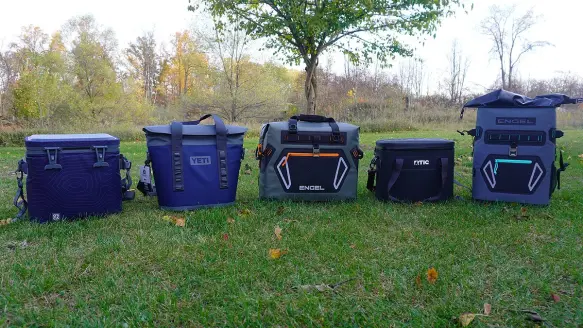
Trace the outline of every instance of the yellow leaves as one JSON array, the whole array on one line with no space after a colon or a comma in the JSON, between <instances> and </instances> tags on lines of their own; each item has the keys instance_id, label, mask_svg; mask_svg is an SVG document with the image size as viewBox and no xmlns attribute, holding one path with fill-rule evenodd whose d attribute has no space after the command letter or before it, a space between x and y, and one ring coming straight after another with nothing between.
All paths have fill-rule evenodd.
<instances>
[{"instance_id":1,"label":"yellow leaves","mask_svg":"<svg viewBox=\"0 0 583 328\"><path fill-rule=\"evenodd\" d=\"M274 229L274 233L277 239L277 240L281 240L282 238L282 234L281 236L282 230L279 226L276 226Z\"/></svg>"},{"instance_id":2,"label":"yellow leaves","mask_svg":"<svg viewBox=\"0 0 583 328\"><path fill-rule=\"evenodd\" d=\"M235 222L235 219L231 218L233 217L228 217L227 219L227 223L232 224L236 223Z\"/></svg>"},{"instance_id":3,"label":"yellow leaves","mask_svg":"<svg viewBox=\"0 0 583 328\"><path fill-rule=\"evenodd\" d=\"M4 220L0 220L0 226L8 225L9 224L13 222L14 221L10 218Z\"/></svg>"},{"instance_id":4,"label":"yellow leaves","mask_svg":"<svg viewBox=\"0 0 583 328\"><path fill-rule=\"evenodd\" d=\"M174 216L168 215L166 215L162 217L163 220L173 224L176 226L181 227L185 227L186 221L184 217Z\"/></svg>"},{"instance_id":5,"label":"yellow leaves","mask_svg":"<svg viewBox=\"0 0 583 328\"><path fill-rule=\"evenodd\" d=\"M436 269L432 267L433 268L428 269L426 275L427 273L427 281L432 284L433 284L437 281L438 275L438 273Z\"/></svg>"},{"instance_id":6,"label":"yellow leaves","mask_svg":"<svg viewBox=\"0 0 583 328\"><path fill-rule=\"evenodd\" d=\"M288 253L288 251L286 250L282 250L278 248L270 248L269 251L269 257L274 260L277 259L278 259L282 256Z\"/></svg>"},{"instance_id":7,"label":"yellow leaves","mask_svg":"<svg viewBox=\"0 0 583 328\"><path fill-rule=\"evenodd\" d=\"M459 316L459 322L462 327L466 327L470 325L474 319L476 315L472 313L464 313Z\"/></svg>"},{"instance_id":8,"label":"yellow leaves","mask_svg":"<svg viewBox=\"0 0 583 328\"><path fill-rule=\"evenodd\" d=\"M250 215L251 213L252 212L248 209L243 209L239 211L238 210L238 214L244 217L246 217Z\"/></svg>"}]
</instances>

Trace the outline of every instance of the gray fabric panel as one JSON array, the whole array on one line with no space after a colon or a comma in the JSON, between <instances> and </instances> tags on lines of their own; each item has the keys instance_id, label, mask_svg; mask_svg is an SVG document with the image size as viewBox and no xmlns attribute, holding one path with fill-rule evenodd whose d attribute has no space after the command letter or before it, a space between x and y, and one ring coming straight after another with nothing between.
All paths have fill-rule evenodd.
<instances>
[{"instance_id":1,"label":"gray fabric panel","mask_svg":"<svg viewBox=\"0 0 583 328\"><path fill-rule=\"evenodd\" d=\"M346 132L347 136L347 140L346 145L320 145L320 149L324 150L326 149L343 150L349 163L350 167L340 191L336 193L322 194L324 193L304 193L300 194L286 193L282 187L273 164L280 156L284 148L305 148L310 145L299 145L287 144L283 145L281 142L281 131L288 130L288 121L284 122L272 122L263 127L260 137L260 142L264 147L269 144L276 149L264 172L260 172L259 181L259 192L260 198L306 200L314 201L343 200L355 199L357 194L358 172L356 161L349 151L358 146L359 146L359 127L357 126L345 123L337 123L339 127L340 132ZM332 130L328 123L312 123L299 121L298 124L298 131L327 132L331 132Z\"/></svg>"},{"instance_id":2,"label":"gray fabric panel","mask_svg":"<svg viewBox=\"0 0 583 328\"><path fill-rule=\"evenodd\" d=\"M492 201L499 201L525 203L544 205L549 203L549 198L552 166L555 161L556 146L551 141L548 135L549 130L556 127L556 110L547 108L478 108L476 125L482 128L484 132L488 130L506 130L543 131L547 134L545 144L541 146L518 146L518 156L537 156L541 158L546 173L538 189L532 195L496 193L490 191L480 171L485 160L490 154L509 155L509 145L486 144L484 135L474 144L473 167L476 173L473 179L472 193L474 199ZM497 117L518 117L523 118L536 117L536 125L496 125Z\"/></svg>"}]
</instances>

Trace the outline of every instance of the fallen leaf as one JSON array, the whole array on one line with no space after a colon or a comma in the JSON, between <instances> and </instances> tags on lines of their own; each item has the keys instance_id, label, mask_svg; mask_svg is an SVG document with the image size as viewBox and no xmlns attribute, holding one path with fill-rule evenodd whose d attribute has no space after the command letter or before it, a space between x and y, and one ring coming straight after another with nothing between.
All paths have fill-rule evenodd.
<instances>
[{"instance_id":1,"label":"fallen leaf","mask_svg":"<svg viewBox=\"0 0 583 328\"><path fill-rule=\"evenodd\" d=\"M230 218L227 218L227 222L230 224L231 224L235 223L235 221L232 217L228 217Z\"/></svg>"},{"instance_id":2,"label":"fallen leaf","mask_svg":"<svg viewBox=\"0 0 583 328\"><path fill-rule=\"evenodd\" d=\"M248 209L243 209L238 212L241 216L247 216L251 214L251 211Z\"/></svg>"},{"instance_id":3,"label":"fallen leaf","mask_svg":"<svg viewBox=\"0 0 583 328\"><path fill-rule=\"evenodd\" d=\"M468 161L471 161L469 162L473 161L473 157L468 157L468 159L467 157Z\"/></svg>"},{"instance_id":4,"label":"fallen leaf","mask_svg":"<svg viewBox=\"0 0 583 328\"><path fill-rule=\"evenodd\" d=\"M462 327L466 327L470 325L474 319L476 315L472 313L464 313L460 315L459 320L460 323Z\"/></svg>"},{"instance_id":5,"label":"fallen leaf","mask_svg":"<svg viewBox=\"0 0 583 328\"><path fill-rule=\"evenodd\" d=\"M279 206L277 209L276 214L278 215L282 215L284 212L285 208L283 206Z\"/></svg>"},{"instance_id":6,"label":"fallen leaf","mask_svg":"<svg viewBox=\"0 0 583 328\"><path fill-rule=\"evenodd\" d=\"M167 215L163 216L162 219L166 221L171 222L173 221L171 216Z\"/></svg>"},{"instance_id":7,"label":"fallen leaf","mask_svg":"<svg viewBox=\"0 0 583 328\"><path fill-rule=\"evenodd\" d=\"M287 254L288 251L286 250L282 250L278 248L276 249L269 249L269 255L271 258L272 259L278 259L282 256L286 254Z\"/></svg>"},{"instance_id":8,"label":"fallen leaf","mask_svg":"<svg viewBox=\"0 0 583 328\"><path fill-rule=\"evenodd\" d=\"M244 173L246 175L251 175L252 173L252 171L250 170L245 170Z\"/></svg>"},{"instance_id":9,"label":"fallen leaf","mask_svg":"<svg viewBox=\"0 0 583 328\"><path fill-rule=\"evenodd\" d=\"M423 202L419 201L417 202L415 202L414 205L419 206L423 205Z\"/></svg>"},{"instance_id":10,"label":"fallen leaf","mask_svg":"<svg viewBox=\"0 0 583 328\"><path fill-rule=\"evenodd\" d=\"M491 314L491 305L489 303L485 303L484 306L484 315L488 316L489 315Z\"/></svg>"},{"instance_id":11,"label":"fallen leaf","mask_svg":"<svg viewBox=\"0 0 583 328\"><path fill-rule=\"evenodd\" d=\"M355 249L356 245L355 244L351 244L349 247L352 249Z\"/></svg>"},{"instance_id":12,"label":"fallen leaf","mask_svg":"<svg viewBox=\"0 0 583 328\"><path fill-rule=\"evenodd\" d=\"M225 241L229 240L229 235L226 233L225 232L222 236L222 239Z\"/></svg>"},{"instance_id":13,"label":"fallen leaf","mask_svg":"<svg viewBox=\"0 0 583 328\"><path fill-rule=\"evenodd\" d=\"M428 269L427 272L427 279L429 283L433 284L437 281L438 275L438 273L436 269L432 267L433 268Z\"/></svg>"},{"instance_id":14,"label":"fallen leaf","mask_svg":"<svg viewBox=\"0 0 583 328\"><path fill-rule=\"evenodd\" d=\"M281 236L282 230L279 226L276 226L274 230L274 233L277 239L280 240L282 239L282 234Z\"/></svg>"},{"instance_id":15,"label":"fallen leaf","mask_svg":"<svg viewBox=\"0 0 583 328\"><path fill-rule=\"evenodd\" d=\"M551 296L554 302L556 303L560 302L560 296L557 294L552 293Z\"/></svg>"},{"instance_id":16,"label":"fallen leaf","mask_svg":"<svg viewBox=\"0 0 583 328\"><path fill-rule=\"evenodd\" d=\"M184 227L185 225L185 219L183 218L177 218L175 221L175 225L179 227Z\"/></svg>"},{"instance_id":17,"label":"fallen leaf","mask_svg":"<svg viewBox=\"0 0 583 328\"><path fill-rule=\"evenodd\" d=\"M521 213L522 215L526 215L527 211L527 208L523 207L521 209Z\"/></svg>"},{"instance_id":18,"label":"fallen leaf","mask_svg":"<svg viewBox=\"0 0 583 328\"><path fill-rule=\"evenodd\" d=\"M579 158L582 159L583 159L583 154L578 155Z\"/></svg>"},{"instance_id":19,"label":"fallen leaf","mask_svg":"<svg viewBox=\"0 0 583 328\"><path fill-rule=\"evenodd\" d=\"M421 288L422 286L422 280L421 275L417 275L415 279L415 283L418 288Z\"/></svg>"}]
</instances>

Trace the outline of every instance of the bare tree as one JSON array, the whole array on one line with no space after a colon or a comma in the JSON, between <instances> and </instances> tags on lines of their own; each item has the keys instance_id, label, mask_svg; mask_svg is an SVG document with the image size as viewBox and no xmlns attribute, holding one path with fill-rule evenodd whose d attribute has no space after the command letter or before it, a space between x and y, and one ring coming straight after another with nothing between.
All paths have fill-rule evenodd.
<instances>
[{"instance_id":1,"label":"bare tree","mask_svg":"<svg viewBox=\"0 0 583 328\"><path fill-rule=\"evenodd\" d=\"M156 52L156 43L153 32L148 32L137 38L135 43L130 43L128 48L125 51L127 60L128 60L133 75L141 80L145 99L149 102L153 102L154 91L158 80L159 69L158 64L158 56Z\"/></svg>"},{"instance_id":2,"label":"bare tree","mask_svg":"<svg viewBox=\"0 0 583 328\"><path fill-rule=\"evenodd\" d=\"M535 15L532 9L520 16L516 15L516 6L502 7L496 5L492 5L489 10L489 15L481 22L480 27L481 32L485 35L493 42L493 46L491 50L496 56L499 61L502 84L502 88L512 90L514 87L514 74L517 66L523 55L537 48L549 45L551 44L545 41L530 41L525 38L525 34L541 19Z\"/></svg>"},{"instance_id":3,"label":"bare tree","mask_svg":"<svg viewBox=\"0 0 583 328\"><path fill-rule=\"evenodd\" d=\"M449 99L452 104L462 103L463 98L463 94L465 90L465 83L468 69L470 64L469 59L465 57L456 39L454 40L451 47L451 52L447 57L449 65L445 82Z\"/></svg>"}]
</instances>

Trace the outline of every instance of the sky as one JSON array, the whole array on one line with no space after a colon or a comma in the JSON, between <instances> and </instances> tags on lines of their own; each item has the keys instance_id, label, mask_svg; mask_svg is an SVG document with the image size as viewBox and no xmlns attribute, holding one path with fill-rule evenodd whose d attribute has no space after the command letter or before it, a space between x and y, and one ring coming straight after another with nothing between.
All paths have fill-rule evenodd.
<instances>
[{"instance_id":1,"label":"sky","mask_svg":"<svg viewBox=\"0 0 583 328\"><path fill-rule=\"evenodd\" d=\"M424 45L417 44L416 56L424 61L428 77L426 88L432 91L439 91L438 82L445 74L447 67L447 59L453 40L457 41L471 62L467 77L468 85L473 91L480 91L493 84L498 75L498 64L490 52L491 45L486 37L480 34L478 27L479 23L486 15L491 4L507 5L516 3L519 13L532 8L537 15L541 15L540 21L527 35L528 39L551 42L552 46L541 48L523 58L519 66L520 77L541 79L550 78L562 72L570 72L583 76L583 63L580 20L583 9L583 1L575 0L473 0L474 9L467 14L460 10L455 17L446 19L438 30L436 39L428 38ZM147 31L154 31L157 39L168 43L174 32L188 29L194 25L200 25L205 19L186 10L189 0L102 0L98 1L78 0L25 0L19 1L1 0L0 13L0 48L5 49L7 45L18 37L22 27L32 24L40 27L49 34L61 28L64 23L72 17L91 13L100 25L114 29L121 49L133 40ZM343 57L338 54L327 54L321 64L325 64L327 57L333 61L332 68L336 73L343 73ZM272 54L253 50L253 57L258 61L264 61L272 58ZM397 60L389 70L395 71L402 60ZM466 0L467 5L473 1Z\"/></svg>"}]
</instances>

